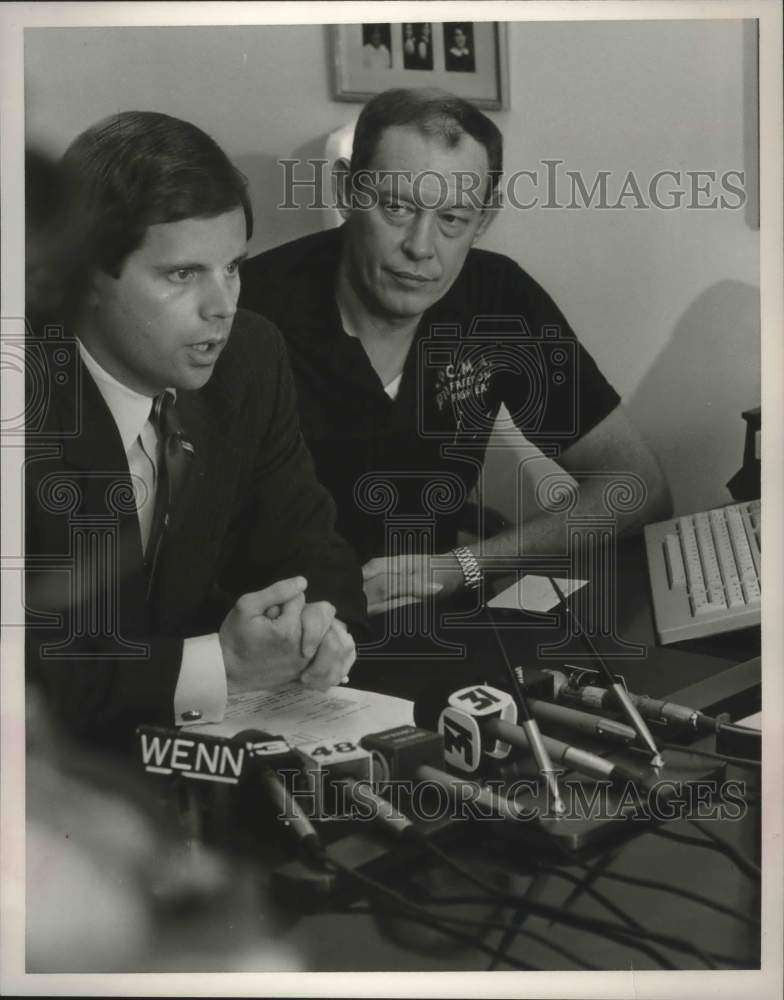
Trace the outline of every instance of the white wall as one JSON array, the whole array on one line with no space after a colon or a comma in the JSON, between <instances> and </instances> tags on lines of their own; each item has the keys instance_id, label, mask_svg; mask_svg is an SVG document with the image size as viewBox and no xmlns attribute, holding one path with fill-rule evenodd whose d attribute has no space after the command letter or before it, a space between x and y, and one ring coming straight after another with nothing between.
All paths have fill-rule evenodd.
<instances>
[{"instance_id":1,"label":"white wall","mask_svg":"<svg viewBox=\"0 0 784 1000\"><path fill-rule=\"evenodd\" d=\"M681 513L729 500L723 485L740 464L745 426L738 413L760 402L759 279L758 231L748 228L744 211L603 209L506 212L487 243L515 257L549 290L620 394L661 458ZM533 168L541 158L564 159L563 169L582 170L589 180L601 170L612 170L618 193L627 170L634 170L643 187L658 170L727 170L744 168L744 26L739 21L518 24L511 34L512 111L498 117L507 138L505 154L508 169Z\"/></svg>"},{"instance_id":2,"label":"white wall","mask_svg":"<svg viewBox=\"0 0 784 1000\"><path fill-rule=\"evenodd\" d=\"M727 500L723 485L739 465L744 438L740 410L759 403L758 233L747 226L743 210L515 210L509 206L493 225L483 245L512 255L548 289L619 392L662 460L681 512ZM216 138L249 177L258 222L252 249L257 251L321 227L321 211L276 211L282 192L278 158L322 156L326 134L357 114L359 106L331 101L325 28L316 25L297 27L66 29L28 29L26 36L28 140L58 155L81 129L115 110L155 109L194 121ZM615 197L627 172L633 169L643 185L660 169L725 171L744 168L744 28L740 21L515 24L510 27L511 107L493 115L506 136L506 170L540 169L543 157L564 160L563 169L581 170L589 182L599 170L612 170L609 186ZM494 458L494 477L509 488L511 463Z\"/></svg>"}]
</instances>

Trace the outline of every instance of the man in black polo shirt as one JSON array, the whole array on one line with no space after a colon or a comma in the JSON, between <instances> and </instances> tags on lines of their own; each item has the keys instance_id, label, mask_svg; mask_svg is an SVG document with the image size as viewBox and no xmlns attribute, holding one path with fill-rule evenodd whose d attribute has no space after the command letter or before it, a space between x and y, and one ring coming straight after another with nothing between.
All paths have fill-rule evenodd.
<instances>
[{"instance_id":1,"label":"man in black polo shirt","mask_svg":"<svg viewBox=\"0 0 784 1000\"><path fill-rule=\"evenodd\" d=\"M579 512L589 515L607 513L603 501L609 471L622 472L640 485L641 501L633 511L617 516L620 532L667 514L669 494L656 460L623 411L619 399L550 297L511 258L472 248L491 221L502 165L502 138L494 123L467 102L436 90L390 90L368 102L357 123L351 162L337 162L343 227L308 236L255 257L243 266L240 304L270 317L284 333L295 374L303 429L321 480L337 501L339 531L353 543L364 564L365 589L371 613L438 592L448 594L478 582L483 557L565 551L565 515L556 502L539 508L520 531L518 524L470 547L456 547L462 506L477 478L499 406L504 402L519 430L579 482Z\"/></svg>"}]
</instances>

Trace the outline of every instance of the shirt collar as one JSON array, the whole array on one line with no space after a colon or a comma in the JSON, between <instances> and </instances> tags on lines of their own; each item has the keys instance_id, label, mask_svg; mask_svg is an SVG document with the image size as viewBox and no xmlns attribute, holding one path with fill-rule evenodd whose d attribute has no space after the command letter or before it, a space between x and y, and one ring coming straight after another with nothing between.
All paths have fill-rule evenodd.
<instances>
[{"instance_id":1,"label":"shirt collar","mask_svg":"<svg viewBox=\"0 0 784 1000\"><path fill-rule=\"evenodd\" d=\"M141 394L122 384L101 366L89 352L79 339L78 344L81 357L88 371L94 380L106 403L116 423L126 453L137 439L150 415L153 397Z\"/></svg>"}]
</instances>

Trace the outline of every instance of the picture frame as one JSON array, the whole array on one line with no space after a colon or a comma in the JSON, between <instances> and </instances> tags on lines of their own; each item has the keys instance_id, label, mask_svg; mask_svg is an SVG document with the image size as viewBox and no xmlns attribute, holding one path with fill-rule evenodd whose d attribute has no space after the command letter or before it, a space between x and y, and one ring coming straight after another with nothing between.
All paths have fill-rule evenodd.
<instances>
[{"instance_id":1,"label":"picture frame","mask_svg":"<svg viewBox=\"0 0 784 1000\"><path fill-rule=\"evenodd\" d=\"M375 95L391 87L440 87L468 100L482 109L499 110L509 108L508 41L505 22L474 21L470 22L404 22L337 24L327 26L332 72L332 97L338 101L364 103Z\"/></svg>"}]
</instances>

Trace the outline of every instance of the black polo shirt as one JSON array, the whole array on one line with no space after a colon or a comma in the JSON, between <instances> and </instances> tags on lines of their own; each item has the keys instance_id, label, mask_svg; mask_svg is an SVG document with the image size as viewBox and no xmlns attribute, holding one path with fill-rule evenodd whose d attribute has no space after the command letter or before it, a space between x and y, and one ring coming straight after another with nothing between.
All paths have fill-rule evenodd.
<instances>
[{"instance_id":1,"label":"black polo shirt","mask_svg":"<svg viewBox=\"0 0 784 1000\"><path fill-rule=\"evenodd\" d=\"M444 297L423 315L409 351L396 399L387 395L360 342L344 332L334 292L344 230L336 229L310 235L254 257L243 265L240 305L269 317L285 336L295 377L303 432L315 460L319 480L332 492L338 508L338 530L355 546L361 559L394 554L401 545L415 551L443 551L455 545L461 508L478 477L490 433L501 403L506 405L516 425L528 439L555 457L609 415L620 400L547 293L509 257L472 248L456 281Z\"/></svg>"}]
</instances>

